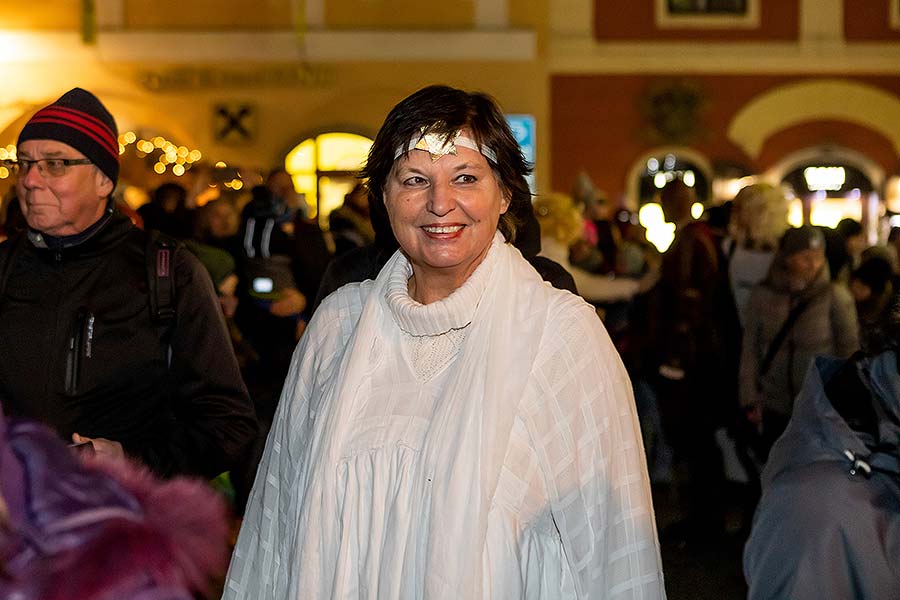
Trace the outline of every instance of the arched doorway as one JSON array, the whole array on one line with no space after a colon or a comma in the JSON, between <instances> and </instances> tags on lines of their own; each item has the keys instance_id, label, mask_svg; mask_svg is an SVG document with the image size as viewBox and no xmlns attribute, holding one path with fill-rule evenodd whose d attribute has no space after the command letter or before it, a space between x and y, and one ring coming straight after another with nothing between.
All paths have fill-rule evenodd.
<instances>
[{"instance_id":1,"label":"arched doorway","mask_svg":"<svg viewBox=\"0 0 900 600\"><path fill-rule=\"evenodd\" d=\"M344 197L358 181L358 174L367 156L372 140L364 136L346 132L328 132L306 139L292 149L285 158L285 168L292 177L296 191L304 195L309 209L309 217L317 217L320 227L328 230L328 217L331 212L342 205Z\"/></svg>"},{"instance_id":2,"label":"arched doorway","mask_svg":"<svg viewBox=\"0 0 900 600\"><path fill-rule=\"evenodd\" d=\"M792 225L797 226L806 223L834 228L842 218L850 218L861 221L871 244L879 239L884 208L880 192L883 188L885 180L884 170L875 162L860 152L846 148L829 145L821 145L800 150L786 156L764 174L764 179L772 184L783 185L793 196L789 219Z\"/></svg>"}]
</instances>

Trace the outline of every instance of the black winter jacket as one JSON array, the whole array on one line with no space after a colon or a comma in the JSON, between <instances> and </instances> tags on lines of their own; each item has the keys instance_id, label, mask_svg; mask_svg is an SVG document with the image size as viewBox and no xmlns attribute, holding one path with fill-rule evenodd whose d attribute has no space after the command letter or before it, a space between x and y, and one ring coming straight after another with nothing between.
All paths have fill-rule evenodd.
<instances>
[{"instance_id":1,"label":"black winter jacket","mask_svg":"<svg viewBox=\"0 0 900 600\"><path fill-rule=\"evenodd\" d=\"M191 473L210 477L234 467L256 434L256 421L209 277L193 255L178 247L171 262L175 285L175 320L163 328L151 315L146 235L119 212L113 212L102 226L77 245L55 249L36 247L33 239L8 240L0 246L0 274L6 274L0 297L0 399L7 414L44 421L68 441L73 433L119 441L129 455L134 456L160 474Z\"/></svg>"}]
</instances>

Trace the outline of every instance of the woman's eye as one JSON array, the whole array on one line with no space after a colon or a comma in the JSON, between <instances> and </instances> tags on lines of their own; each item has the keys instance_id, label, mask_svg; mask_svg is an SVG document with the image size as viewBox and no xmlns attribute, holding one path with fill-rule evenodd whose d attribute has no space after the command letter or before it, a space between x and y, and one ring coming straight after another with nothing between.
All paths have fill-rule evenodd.
<instances>
[{"instance_id":1,"label":"woman's eye","mask_svg":"<svg viewBox=\"0 0 900 600\"><path fill-rule=\"evenodd\" d=\"M477 182L477 178L473 175L467 174L462 174L457 177L457 181L461 183L473 183Z\"/></svg>"},{"instance_id":2,"label":"woman's eye","mask_svg":"<svg viewBox=\"0 0 900 600\"><path fill-rule=\"evenodd\" d=\"M405 185L410 185L415 186L422 185L426 183L426 181L423 177L419 176L411 176L404 180L403 183Z\"/></svg>"}]
</instances>

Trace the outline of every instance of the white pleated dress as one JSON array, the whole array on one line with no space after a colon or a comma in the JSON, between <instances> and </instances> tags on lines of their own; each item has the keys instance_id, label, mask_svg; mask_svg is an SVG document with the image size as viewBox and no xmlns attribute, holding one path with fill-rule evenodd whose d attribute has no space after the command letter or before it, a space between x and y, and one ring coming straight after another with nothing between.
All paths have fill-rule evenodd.
<instances>
[{"instance_id":1,"label":"white pleated dress","mask_svg":"<svg viewBox=\"0 0 900 600\"><path fill-rule=\"evenodd\" d=\"M597 316L581 299L545 285L522 257L498 235L485 261L459 290L441 302L422 306L406 293L411 269L403 255L395 255L376 280L344 287L323 302L298 349L251 497L226 584L225 598L333 599L507 598L662 598L664 590L648 483L628 378Z\"/></svg>"}]
</instances>

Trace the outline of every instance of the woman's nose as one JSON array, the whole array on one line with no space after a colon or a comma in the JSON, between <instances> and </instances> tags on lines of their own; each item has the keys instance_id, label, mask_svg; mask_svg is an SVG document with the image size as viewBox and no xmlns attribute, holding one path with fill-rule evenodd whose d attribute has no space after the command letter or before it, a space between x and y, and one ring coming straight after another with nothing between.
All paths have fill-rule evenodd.
<instances>
[{"instance_id":1,"label":"woman's nose","mask_svg":"<svg viewBox=\"0 0 900 600\"><path fill-rule=\"evenodd\" d=\"M452 211L455 206L455 202L454 191L449 184L436 183L430 187L430 195L428 205L428 210L437 216L443 216Z\"/></svg>"}]
</instances>

